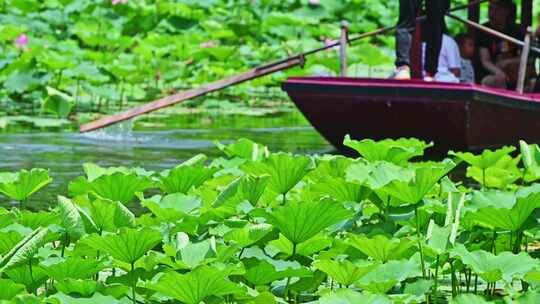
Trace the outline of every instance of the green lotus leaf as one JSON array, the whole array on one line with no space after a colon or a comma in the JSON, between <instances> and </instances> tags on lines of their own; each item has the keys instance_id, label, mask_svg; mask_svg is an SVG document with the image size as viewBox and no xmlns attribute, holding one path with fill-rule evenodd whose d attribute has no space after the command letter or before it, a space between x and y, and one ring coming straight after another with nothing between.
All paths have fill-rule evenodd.
<instances>
[{"instance_id":1,"label":"green lotus leaf","mask_svg":"<svg viewBox=\"0 0 540 304\"><path fill-rule=\"evenodd\" d=\"M115 173L122 173L127 175L128 174L133 173L133 170L126 167L111 167L105 168L93 163L84 163L83 165L83 169L86 175L89 182L91 182L100 177L104 175L111 175Z\"/></svg>"},{"instance_id":2,"label":"green lotus leaf","mask_svg":"<svg viewBox=\"0 0 540 304\"><path fill-rule=\"evenodd\" d=\"M456 152L450 151L449 154L454 156L464 161L468 164L472 166L476 167L480 169L486 169L491 167L495 165L499 160L505 156L507 156L512 152L516 150L516 147L504 147L494 151L486 149L479 155L475 155L469 152L464 153L462 152Z\"/></svg>"},{"instance_id":3,"label":"green lotus leaf","mask_svg":"<svg viewBox=\"0 0 540 304\"><path fill-rule=\"evenodd\" d=\"M175 266L180 269L194 269L199 266L210 262L217 257L217 252L215 239L211 238L198 242L191 242L188 235L180 231L174 238L173 243L165 245L165 252L169 255L175 258L176 262Z\"/></svg>"},{"instance_id":4,"label":"green lotus leaf","mask_svg":"<svg viewBox=\"0 0 540 304\"><path fill-rule=\"evenodd\" d=\"M270 179L268 187L273 191L280 194L286 194L302 180L304 176L312 170L313 166L313 162L311 158L306 156L295 156L290 154L280 153L272 154L262 162L248 162L240 167L247 173L256 176L269 175Z\"/></svg>"},{"instance_id":5,"label":"green lotus leaf","mask_svg":"<svg viewBox=\"0 0 540 304\"><path fill-rule=\"evenodd\" d=\"M213 296L220 297L242 293L242 288L227 279L227 273L211 267L203 266L192 271L186 274L179 274L175 272L166 273L155 283L150 285L149 288L187 304L198 304L207 298Z\"/></svg>"},{"instance_id":6,"label":"green lotus leaf","mask_svg":"<svg viewBox=\"0 0 540 304\"><path fill-rule=\"evenodd\" d=\"M56 208L56 211L61 221L61 226L64 230L66 235L70 237L72 240L76 240L85 234L85 229L83 221L81 216L78 210L74 204L67 198L62 196L58 196L58 204Z\"/></svg>"},{"instance_id":7,"label":"green lotus leaf","mask_svg":"<svg viewBox=\"0 0 540 304\"><path fill-rule=\"evenodd\" d=\"M325 155L323 156L315 157L316 167L313 171L309 173L309 177L311 181L317 182L322 179L329 178L343 178L346 174L347 169L356 161L354 160L343 156L337 155Z\"/></svg>"},{"instance_id":8,"label":"green lotus leaf","mask_svg":"<svg viewBox=\"0 0 540 304\"><path fill-rule=\"evenodd\" d=\"M174 193L162 197L160 196L155 196L149 199L145 199L141 196L139 196L142 206L148 208L161 222L176 222L188 214L193 213L201 207L202 203L200 198L193 196L186 195L182 193Z\"/></svg>"},{"instance_id":9,"label":"green lotus leaf","mask_svg":"<svg viewBox=\"0 0 540 304\"><path fill-rule=\"evenodd\" d=\"M520 141L520 148L522 160L526 172L525 179L528 183L540 179L540 147L536 144L528 144L524 141Z\"/></svg>"},{"instance_id":10,"label":"green lotus leaf","mask_svg":"<svg viewBox=\"0 0 540 304\"><path fill-rule=\"evenodd\" d=\"M313 275L311 271L299 265L295 265L298 267L283 267L283 269L276 269L275 265L265 260L261 260L254 258L242 259L246 271L243 276L246 280L255 286L262 286L285 278L298 277L298 278L309 277Z\"/></svg>"},{"instance_id":11,"label":"green lotus leaf","mask_svg":"<svg viewBox=\"0 0 540 304\"><path fill-rule=\"evenodd\" d=\"M308 257L329 247L332 245L332 239L328 237L325 234L321 233L301 243L297 244L296 249L292 242L287 239L284 235L280 234L278 239L269 242L269 246L273 247L280 251L288 256L293 256L293 250L296 250L295 254Z\"/></svg>"},{"instance_id":12,"label":"green lotus leaf","mask_svg":"<svg viewBox=\"0 0 540 304\"><path fill-rule=\"evenodd\" d=\"M368 139L360 141L352 140L348 134L344 140L344 145L355 150L365 159L370 162L383 161L389 162L398 165L405 165L409 159L424 155L424 150L434 145L432 143L427 143L414 138L408 139L403 138L396 140L388 139L380 141L375 141Z\"/></svg>"},{"instance_id":13,"label":"green lotus leaf","mask_svg":"<svg viewBox=\"0 0 540 304\"><path fill-rule=\"evenodd\" d=\"M2 255L10 250L19 242L24 238L24 234L22 234L16 231L10 230L5 231L3 228L0 234L0 255Z\"/></svg>"},{"instance_id":14,"label":"green lotus leaf","mask_svg":"<svg viewBox=\"0 0 540 304\"><path fill-rule=\"evenodd\" d=\"M345 208L339 203L329 200L320 200L322 201L301 202L293 201L289 202L285 205L278 208L268 215L268 221L277 228L288 240L297 245L313 237L323 230L342 221L349 219L353 216L353 212Z\"/></svg>"},{"instance_id":15,"label":"green lotus leaf","mask_svg":"<svg viewBox=\"0 0 540 304\"><path fill-rule=\"evenodd\" d=\"M473 211L470 211L465 214L465 218L488 228L515 231L521 230L529 218L536 209L540 208L540 193L533 193L526 197L520 197L516 199L512 197L513 206L510 206L506 203L497 203L501 200L494 200L491 206L481 207ZM473 200L473 204L477 202L482 205L482 200ZM469 207L474 209L474 205Z\"/></svg>"},{"instance_id":16,"label":"green lotus leaf","mask_svg":"<svg viewBox=\"0 0 540 304\"><path fill-rule=\"evenodd\" d=\"M432 219L428 226L427 236L427 240L426 249L427 249L433 252L433 255L440 255L446 252L448 247L450 243L450 238L452 227L450 225L443 227L438 226Z\"/></svg>"},{"instance_id":17,"label":"green lotus leaf","mask_svg":"<svg viewBox=\"0 0 540 304\"><path fill-rule=\"evenodd\" d=\"M44 284L49 277L47 273L34 261L32 263L32 271L30 271L30 261L29 261L20 265L12 267L3 271L4 275L16 283L26 286L26 291L29 293L35 293L40 286Z\"/></svg>"},{"instance_id":18,"label":"green lotus leaf","mask_svg":"<svg viewBox=\"0 0 540 304\"><path fill-rule=\"evenodd\" d=\"M59 304L63 303L70 304L86 304L103 303L118 304L123 303L127 301L119 300L111 296L105 296L100 293L96 293L91 296L86 298L76 297L72 297L61 292L59 292L47 298L50 303ZM91 283L85 283L88 284L93 284Z\"/></svg>"},{"instance_id":19,"label":"green lotus leaf","mask_svg":"<svg viewBox=\"0 0 540 304\"><path fill-rule=\"evenodd\" d=\"M16 213L17 221L20 225L33 229L36 229L40 227L47 227L54 224L60 224L60 220L57 214L53 212L42 211L34 212L23 210Z\"/></svg>"},{"instance_id":20,"label":"green lotus leaf","mask_svg":"<svg viewBox=\"0 0 540 304\"><path fill-rule=\"evenodd\" d=\"M0 286L2 286L2 288L0 288L0 300L12 300L17 295L26 293L25 292L25 285L16 283L10 280L6 279L0 279Z\"/></svg>"},{"instance_id":21,"label":"green lotus leaf","mask_svg":"<svg viewBox=\"0 0 540 304\"><path fill-rule=\"evenodd\" d=\"M486 187L497 188L502 189L518 180L523 175L521 171L517 166L521 158L513 158L507 155L504 155L492 166L486 169L482 169L474 166L467 168L467 177L472 178L480 184Z\"/></svg>"},{"instance_id":22,"label":"green lotus leaf","mask_svg":"<svg viewBox=\"0 0 540 304\"><path fill-rule=\"evenodd\" d=\"M530 304L539 303L540 299L540 293L539 293L536 291L529 291L516 298L514 301L514 303L519 304Z\"/></svg>"},{"instance_id":23,"label":"green lotus leaf","mask_svg":"<svg viewBox=\"0 0 540 304\"><path fill-rule=\"evenodd\" d=\"M360 293L351 289L339 289L327 294L326 294L321 297L317 303L322 304L355 304L359 303L382 304L390 304L395 302L388 298L383 295L378 294Z\"/></svg>"},{"instance_id":24,"label":"green lotus leaf","mask_svg":"<svg viewBox=\"0 0 540 304\"><path fill-rule=\"evenodd\" d=\"M157 231L145 228L137 230L138 229L122 228L119 233L101 236L95 235L91 235L81 240L96 250L100 250L109 254L114 258L122 262L129 264L133 264L146 253L160 243L162 239L161 234Z\"/></svg>"},{"instance_id":25,"label":"green lotus leaf","mask_svg":"<svg viewBox=\"0 0 540 304\"><path fill-rule=\"evenodd\" d=\"M414 171L414 177L409 181L395 180L384 186L381 190L386 193L408 204L415 204L422 200L429 191L433 188L436 183L453 169L455 168L456 164L450 160L446 160L439 163L423 163L415 165L413 169Z\"/></svg>"},{"instance_id":26,"label":"green lotus leaf","mask_svg":"<svg viewBox=\"0 0 540 304\"><path fill-rule=\"evenodd\" d=\"M378 266L370 272L362 277L356 284L365 290L375 293L386 293L395 285L409 278L417 277L421 275L420 265L416 262L411 260L393 260Z\"/></svg>"},{"instance_id":27,"label":"green lotus leaf","mask_svg":"<svg viewBox=\"0 0 540 304\"><path fill-rule=\"evenodd\" d=\"M239 191L244 199L246 199L251 205L256 206L262 196L268 185L270 181L270 175L254 176L248 176L250 175L244 177L239 185Z\"/></svg>"},{"instance_id":28,"label":"green lotus leaf","mask_svg":"<svg viewBox=\"0 0 540 304\"><path fill-rule=\"evenodd\" d=\"M267 147L254 142L246 138L242 138L229 145L224 145L218 142L215 143L217 148L221 150L226 156L230 158L237 157L242 159L256 161L261 160L265 158L269 155L269 151Z\"/></svg>"},{"instance_id":29,"label":"green lotus leaf","mask_svg":"<svg viewBox=\"0 0 540 304\"><path fill-rule=\"evenodd\" d=\"M25 170L19 171L16 176L11 174L9 179L5 174L0 180L0 192L10 198L19 201L24 201L33 194L52 182L52 180L49 176L49 171L42 169L33 169L29 171Z\"/></svg>"},{"instance_id":30,"label":"green lotus leaf","mask_svg":"<svg viewBox=\"0 0 540 304\"><path fill-rule=\"evenodd\" d=\"M399 260L407 257L409 249L414 246L414 241L405 238L399 239L394 238L390 239L383 235L377 235L371 238L364 235L349 235L347 243L373 259L385 263L391 260Z\"/></svg>"},{"instance_id":31,"label":"green lotus leaf","mask_svg":"<svg viewBox=\"0 0 540 304\"><path fill-rule=\"evenodd\" d=\"M346 260L338 261L340 260L316 260L313 264L314 267L324 272L329 275L333 279L340 284L347 286L354 284L356 282L362 277L368 273L372 270L378 265L371 262L358 262L354 263L350 261Z\"/></svg>"},{"instance_id":32,"label":"green lotus leaf","mask_svg":"<svg viewBox=\"0 0 540 304\"><path fill-rule=\"evenodd\" d=\"M57 257L52 257L42 261L40 265L46 270L50 277L56 280L62 280L67 278L78 279L85 279L90 278L105 267L101 261L94 259L73 256L65 258Z\"/></svg>"},{"instance_id":33,"label":"green lotus leaf","mask_svg":"<svg viewBox=\"0 0 540 304\"><path fill-rule=\"evenodd\" d=\"M54 114L58 118L67 118L71 112L74 106L73 99L71 96L51 87L46 87L48 95L43 101L42 106L42 111L47 112Z\"/></svg>"},{"instance_id":34,"label":"green lotus leaf","mask_svg":"<svg viewBox=\"0 0 540 304\"><path fill-rule=\"evenodd\" d=\"M112 232L116 232L118 228L127 227L133 227L135 223L135 217L133 213L120 202L101 198L97 198L92 200L83 198L79 198L74 201L77 205L79 213L87 229L92 229L96 232L101 232L105 231Z\"/></svg>"},{"instance_id":35,"label":"green lotus leaf","mask_svg":"<svg viewBox=\"0 0 540 304\"><path fill-rule=\"evenodd\" d=\"M0 258L0 272L5 270L25 263L32 259L33 257L44 243L45 243L45 239L48 233L48 228L38 228L23 239L18 243L8 252Z\"/></svg>"},{"instance_id":36,"label":"green lotus leaf","mask_svg":"<svg viewBox=\"0 0 540 304\"><path fill-rule=\"evenodd\" d=\"M153 186L152 182L148 177L140 176L134 173L126 174L118 172L108 175L103 175L90 182L84 178L79 178L73 181L69 185L70 194L71 193L75 195L87 194L91 193L101 198L119 202L126 204L130 202L134 199L137 192L141 192Z\"/></svg>"},{"instance_id":37,"label":"green lotus leaf","mask_svg":"<svg viewBox=\"0 0 540 304\"><path fill-rule=\"evenodd\" d=\"M55 284L55 288L60 292L68 295L72 295L79 296L85 298L91 297L94 293L95 294L99 287L99 282L94 280L84 280L78 279L80 280L69 278L58 280Z\"/></svg>"},{"instance_id":38,"label":"green lotus leaf","mask_svg":"<svg viewBox=\"0 0 540 304\"><path fill-rule=\"evenodd\" d=\"M372 192L368 187L365 187L355 183L348 182L341 178L323 178L311 187L312 191L314 191L317 196L321 197L326 196L330 196L338 201L345 202L360 202L367 198Z\"/></svg>"},{"instance_id":39,"label":"green lotus leaf","mask_svg":"<svg viewBox=\"0 0 540 304\"><path fill-rule=\"evenodd\" d=\"M169 171L167 175L160 177L159 187L164 192L168 194L177 193L182 193L186 194L191 188L197 188L214 175L217 170L216 168L208 168L201 166L193 166L181 165Z\"/></svg>"},{"instance_id":40,"label":"green lotus leaf","mask_svg":"<svg viewBox=\"0 0 540 304\"><path fill-rule=\"evenodd\" d=\"M384 162L367 163L360 161L349 166L346 172L346 180L349 182L365 185L373 190L381 188L393 181L398 181L409 182L414 176L414 171L409 169L400 167L392 163Z\"/></svg>"},{"instance_id":41,"label":"green lotus leaf","mask_svg":"<svg viewBox=\"0 0 540 304\"><path fill-rule=\"evenodd\" d=\"M272 230L272 226L267 224L262 223L260 224L249 224L245 227L232 229L223 236L223 240L229 242L233 242L242 248L248 247L256 243L263 238L269 234Z\"/></svg>"},{"instance_id":42,"label":"green lotus leaf","mask_svg":"<svg viewBox=\"0 0 540 304\"><path fill-rule=\"evenodd\" d=\"M461 294L456 297L450 300L450 304L468 304L472 303L479 304L486 304L491 303L481 296L473 294Z\"/></svg>"},{"instance_id":43,"label":"green lotus leaf","mask_svg":"<svg viewBox=\"0 0 540 304\"><path fill-rule=\"evenodd\" d=\"M525 274L534 269L537 269L540 265L538 261L530 257L527 253L523 252L517 254L513 254L509 252L503 252L497 255L481 250L470 252L461 244L457 244L450 252L452 257L459 257L464 264L468 266L483 279L487 282L493 283L501 279L508 283L512 282L513 278L523 278Z\"/></svg>"}]
</instances>

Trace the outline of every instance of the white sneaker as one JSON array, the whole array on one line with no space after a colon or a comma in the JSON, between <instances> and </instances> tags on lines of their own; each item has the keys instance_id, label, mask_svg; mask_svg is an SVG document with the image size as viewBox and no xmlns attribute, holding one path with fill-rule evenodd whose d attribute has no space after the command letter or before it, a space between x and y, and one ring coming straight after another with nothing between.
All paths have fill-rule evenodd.
<instances>
[{"instance_id":1,"label":"white sneaker","mask_svg":"<svg viewBox=\"0 0 540 304\"><path fill-rule=\"evenodd\" d=\"M435 78L431 76L424 76L423 80L426 82L434 82L435 80Z\"/></svg>"},{"instance_id":2,"label":"white sneaker","mask_svg":"<svg viewBox=\"0 0 540 304\"><path fill-rule=\"evenodd\" d=\"M401 80L410 80L411 78L410 68L407 66L400 66L402 67L397 67L390 77L389 76L390 79Z\"/></svg>"}]
</instances>

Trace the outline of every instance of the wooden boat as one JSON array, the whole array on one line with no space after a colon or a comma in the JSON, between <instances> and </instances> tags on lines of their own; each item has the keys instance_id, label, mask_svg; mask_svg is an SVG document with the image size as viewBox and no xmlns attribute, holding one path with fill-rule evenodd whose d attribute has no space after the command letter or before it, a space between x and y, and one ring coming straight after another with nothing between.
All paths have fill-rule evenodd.
<instances>
[{"instance_id":1,"label":"wooden boat","mask_svg":"<svg viewBox=\"0 0 540 304\"><path fill-rule=\"evenodd\" d=\"M342 143L345 135L350 134L353 139L371 138L377 140L388 138L413 137L434 142L437 151L460 150L476 151L487 148L494 148L506 145L516 145L520 139L530 142L540 143L540 94L525 95L505 90L499 90L477 85L426 82L414 80L408 81L380 79L326 78L313 77L311 78L290 78L282 86L299 109L311 123L327 140L338 148L343 148Z\"/></svg>"}]
</instances>

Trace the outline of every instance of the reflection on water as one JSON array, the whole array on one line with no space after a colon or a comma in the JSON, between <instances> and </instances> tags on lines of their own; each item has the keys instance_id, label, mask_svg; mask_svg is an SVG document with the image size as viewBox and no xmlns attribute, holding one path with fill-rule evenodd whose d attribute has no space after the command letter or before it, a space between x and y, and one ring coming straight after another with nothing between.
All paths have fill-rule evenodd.
<instances>
[{"instance_id":1,"label":"reflection on water","mask_svg":"<svg viewBox=\"0 0 540 304\"><path fill-rule=\"evenodd\" d=\"M297 127L291 123L285 127L268 122L275 118L256 117L235 118L241 127L230 124L214 128L188 128L171 130L147 131L133 131L129 122L104 131L86 134L42 132L11 134L0 134L0 171L6 171L35 168L50 168L54 183L36 195L32 203L36 206L44 206L49 204L56 194L65 194L67 190L67 182L83 173L81 165L86 162L92 162L105 166L137 166L152 170L162 170L176 165L198 153L203 153L211 157L220 156L220 151L215 148L214 141L230 142L239 138L245 137L269 146L270 150L300 153L324 153L333 151L331 146L311 127L299 122ZM0 197L0 202L6 203L5 198ZM279 118L276 122L284 124Z\"/></svg>"}]
</instances>

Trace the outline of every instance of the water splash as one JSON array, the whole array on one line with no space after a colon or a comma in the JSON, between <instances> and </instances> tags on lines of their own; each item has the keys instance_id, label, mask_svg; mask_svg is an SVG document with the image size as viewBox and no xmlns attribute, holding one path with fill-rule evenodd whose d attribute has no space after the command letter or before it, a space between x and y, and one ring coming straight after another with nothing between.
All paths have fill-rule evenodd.
<instances>
[{"instance_id":1,"label":"water splash","mask_svg":"<svg viewBox=\"0 0 540 304\"><path fill-rule=\"evenodd\" d=\"M133 129L134 124L133 120L127 120L120 123L115 124L111 126L94 131L83 134L83 137L94 140L111 141L129 142L134 141L139 141L142 140L134 136Z\"/></svg>"}]
</instances>

